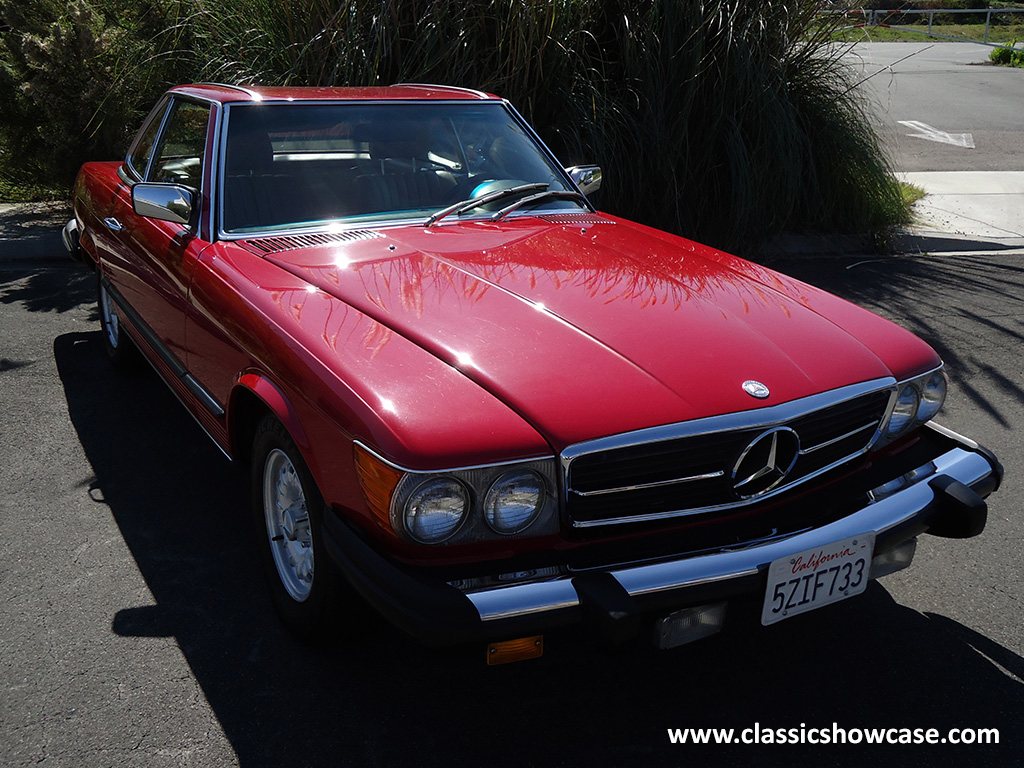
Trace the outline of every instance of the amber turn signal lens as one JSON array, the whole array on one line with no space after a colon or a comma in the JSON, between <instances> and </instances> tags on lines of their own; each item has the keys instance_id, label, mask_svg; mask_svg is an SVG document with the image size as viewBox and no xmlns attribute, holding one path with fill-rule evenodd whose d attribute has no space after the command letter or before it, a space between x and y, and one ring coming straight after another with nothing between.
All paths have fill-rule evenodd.
<instances>
[{"instance_id":1,"label":"amber turn signal lens","mask_svg":"<svg viewBox=\"0 0 1024 768\"><path fill-rule=\"evenodd\" d=\"M354 447L355 461L362 491L375 520L382 529L394 534L390 521L390 502L395 488L403 476L402 472L390 466L374 456L357 443Z\"/></svg>"},{"instance_id":2,"label":"amber turn signal lens","mask_svg":"<svg viewBox=\"0 0 1024 768\"><path fill-rule=\"evenodd\" d=\"M543 635L489 644L487 648L487 665L497 665L541 657L543 653Z\"/></svg>"}]
</instances>

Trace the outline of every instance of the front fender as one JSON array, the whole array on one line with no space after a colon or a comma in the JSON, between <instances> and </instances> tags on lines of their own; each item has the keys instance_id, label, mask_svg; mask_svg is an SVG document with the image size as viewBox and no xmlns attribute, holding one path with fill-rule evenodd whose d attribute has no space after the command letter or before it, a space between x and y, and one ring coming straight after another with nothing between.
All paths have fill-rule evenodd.
<instances>
[{"instance_id":1,"label":"front fender","mask_svg":"<svg viewBox=\"0 0 1024 768\"><path fill-rule=\"evenodd\" d=\"M246 394L256 398L263 406L281 422L302 452L308 456L310 448L310 442L295 408L289 399L278 386L260 372L247 372L240 376L231 394L228 412L228 428L232 456L247 456L251 445L252 432L256 429L254 420L246 418L246 407L243 403Z\"/></svg>"}]
</instances>

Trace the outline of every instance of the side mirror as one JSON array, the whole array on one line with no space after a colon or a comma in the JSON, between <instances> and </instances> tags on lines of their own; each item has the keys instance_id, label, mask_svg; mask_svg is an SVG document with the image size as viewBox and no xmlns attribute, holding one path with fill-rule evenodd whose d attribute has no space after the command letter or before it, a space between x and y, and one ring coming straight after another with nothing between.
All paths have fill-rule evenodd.
<instances>
[{"instance_id":1,"label":"side mirror","mask_svg":"<svg viewBox=\"0 0 1024 768\"><path fill-rule=\"evenodd\" d=\"M584 165L582 166L575 166L565 169L567 173L583 194L589 196L600 189L602 181L602 171L600 167L595 165Z\"/></svg>"},{"instance_id":2,"label":"side mirror","mask_svg":"<svg viewBox=\"0 0 1024 768\"><path fill-rule=\"evenodd\" d=\"M141 182L132 186L132 199L134 212L141 216L186 225L190 223L195 203L195 191L183 186L172 184Z\"/></svg>"}]
</instances>

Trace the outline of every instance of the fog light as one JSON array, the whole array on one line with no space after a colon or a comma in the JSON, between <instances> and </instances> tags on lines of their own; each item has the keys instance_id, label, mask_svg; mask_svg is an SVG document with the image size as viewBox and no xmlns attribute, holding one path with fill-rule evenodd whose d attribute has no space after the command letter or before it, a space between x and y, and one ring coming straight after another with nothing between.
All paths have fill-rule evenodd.
<instances>
[{"instance_id":1,"label":"fog light","mask_svg":"<svg viewBox=\"0 0 1024 768\"><path fill-rule=\"evenodd\" d=\"M917 538L912 538L890 551L873 557L870 570L869 578L876 579L909 567L912 562L916 549Z\"/></svg>"},{"instance_id":2,"label":"fog light","mask_svg":"<svg viewBox=\"0 0 1024 768\"><path fill-rule=\"evenodd\" d=\"M727 603L720 603L679 610L658 621L655 626L654 642L659 649L668 649L692 642L715 634L721 630L724 624Z\"/></svg>"}]
</instances>

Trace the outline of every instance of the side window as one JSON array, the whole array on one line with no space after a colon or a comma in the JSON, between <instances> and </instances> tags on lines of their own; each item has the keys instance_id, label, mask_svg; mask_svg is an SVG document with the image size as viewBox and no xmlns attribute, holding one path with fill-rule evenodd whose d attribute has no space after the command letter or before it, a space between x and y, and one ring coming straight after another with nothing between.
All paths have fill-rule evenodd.
<instances>
[{"instance_id":1,"label":"side window","mask_svg":"<svg viewBox=\"0 0 1024 768\"><path fill-rule=\"evenodd\" d=\"M144 178L152 152L157 133L161 125L163 117L166 112L166 101L163 101L161 109L153 113L150 122L146 124L136 146L127 159L127 164L139 178Z\"/></svg>"},{"instance_id":2,"label":"side window","mask_svg":"<svg viewBox=\"0 0 1024 768\"><path fill-rule=\"evenodd\" d=\"M185 101L175 101L161 143L150 170L148 181L180 184L197 189L201 188L202 168L210 110L208 106Z\"/></svg>"}]
</instances>

